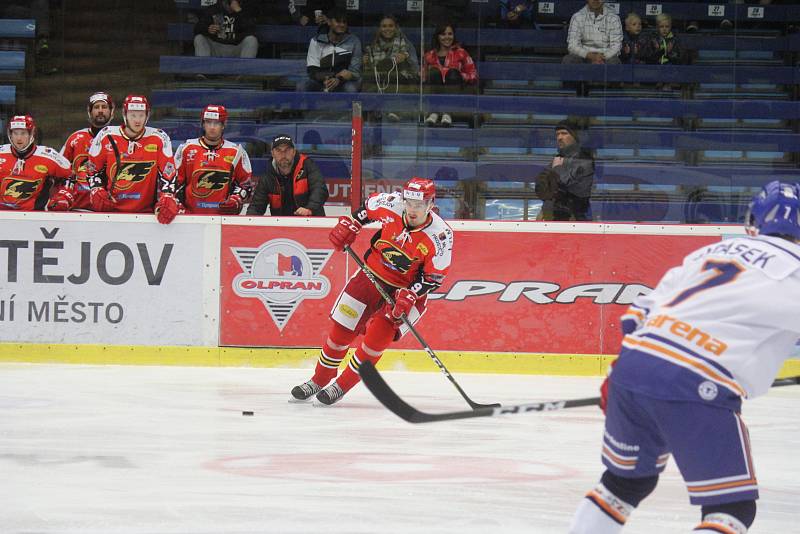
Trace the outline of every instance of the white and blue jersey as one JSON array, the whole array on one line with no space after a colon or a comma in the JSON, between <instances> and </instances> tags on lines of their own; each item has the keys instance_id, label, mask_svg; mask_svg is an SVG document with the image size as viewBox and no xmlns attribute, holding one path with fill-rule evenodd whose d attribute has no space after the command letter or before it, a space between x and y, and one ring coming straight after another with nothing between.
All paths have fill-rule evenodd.
<instances>
[{"instance_id":1,"label":"white and blue jersey","mask_svg":"<svg viewBox=\"0 0 800 534\"><path fill-rule=\"evenodd\" d=\"M639 297L623 316L623 328L628 333L623 340L623 348L611 380L629 389L664 399L704 401L733 406L742 398L751 398L766 393L784 361L797 352L795 346L800 336L800 246L784 239L770 236L732 238L703 248L688 255L682 265L669 270L652 293Z\"/></svg>"},{"instance_id":2,"label":"white and blue jersey","mask_svg":"<svg viewBox=\"0 0 800 534\"><path fill-rule=\"evenodd\" d=\"M758 499L758 487L752 462L748 432L740 415L741 399L765 394L784 361L796 353L796 344L800 335L800 246L781 238L760 236L735 238L708 246L687 256L682 265L669 271L651 294L639 297L622 317L626 338L611 376L601 460L612 473L625 478L649 477L660 473L673 455L686 483L692 504L719 504Z\"/></svg>"}]
</instances>

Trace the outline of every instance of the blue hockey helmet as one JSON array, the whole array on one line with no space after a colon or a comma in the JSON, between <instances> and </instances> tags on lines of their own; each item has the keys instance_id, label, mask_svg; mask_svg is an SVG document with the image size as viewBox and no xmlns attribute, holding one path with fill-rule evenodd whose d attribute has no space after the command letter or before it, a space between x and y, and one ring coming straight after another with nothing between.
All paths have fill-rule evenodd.
<instances>
[{"instance_id":1,"label":"blue hockey helmet","mask_svg":"<svg viewBox=\"0 0 800 534\"><path fill-rule=\"evenodd\" d=\"M800 241L800 185L773 181L765 185L752 199L747 212L745 223L748 232L752 234L789 236Z\"/></svg>"}]
</instances>

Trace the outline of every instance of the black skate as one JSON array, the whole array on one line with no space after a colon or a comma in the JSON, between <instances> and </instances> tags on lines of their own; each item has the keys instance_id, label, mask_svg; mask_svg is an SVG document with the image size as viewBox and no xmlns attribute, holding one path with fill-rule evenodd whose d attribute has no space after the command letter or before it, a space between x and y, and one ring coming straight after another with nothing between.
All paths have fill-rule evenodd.
<instances>
[{"instance_id":1,"label":"black skate","mask_svg":"<svg viewBox=\"0 0 800 534\"><path fill-rule=\"evenodd\" d=\"M343 397L345 393L339 385L335 381L333 383L321 391L316 396L316 400L323 405L332 405Z\"/></svg>"},{"instance_id":2,"label":"black skate","mask_svg":"<svg viewBox=\"0 0 800 534\"><path fill-rule=\"evenodd\" d=\"M292 401L303 401L307 400L315 394L321 391L322 387L311 380L310 380L291 389Z\"/></svg>"}]
</instances>

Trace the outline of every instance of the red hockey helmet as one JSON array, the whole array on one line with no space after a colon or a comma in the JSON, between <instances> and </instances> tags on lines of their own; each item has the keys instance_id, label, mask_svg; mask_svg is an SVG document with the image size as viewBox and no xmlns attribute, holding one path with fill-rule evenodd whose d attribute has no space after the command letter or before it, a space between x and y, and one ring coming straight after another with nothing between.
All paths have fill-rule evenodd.
<instances>
[{"instance_id":1,"label":"red hockey helmet","mask_svg":"<svg viewBox=\"0 0 800 534\"><path fill-rule=\"evenodd\" d=\"M96 92L89 96L87 103L87 113L89 120L90 124L93 124L92 121L91 111L95 103L102 101L106 102L110 110L110 114L108 123L110 123L113 118L115 110L115 105L111 95L105 92L100 91Z\"/></svg>"},{"instance_id":2,"label":"red hockey helmet","mask_svg":"<svg viewBox=\"0 0 800 534\"><path fill-rule=\"evenodd\" d=\"M412 177L405 185L403 189L403 199L416 200L435 201L435 186L433 181L429 179L417 177Z\"/></svg>"},{"instance_id":3,"label":"red hockey helmet","mask_svg":"<svg viewBox=\"0 0 800 534\"><path fill-rule=\"evenodd\" d=\"M36 126L33 117L26 115L17 115L12 117L8 120L6 129L9 142L11 142L11 131L17 129L23 129L28 131L30 138L29 143L21 150L25 151L34 143L36 132Z\"/></svg>"},{"instance_id":4,"label":"red hockey helmet","mask_svg":"<svg viewBox=\"0 0 800 534\"><path fill-rule=\"evenodd\" d=\"M228 115L227 111L225 107L221 105L207 105L203 110L201 114L201 125L204 120L218 120L223 123L223 126L227 121Z\"/></svg>"},{"instance_id":5,"label":"red hockey helmet","mask_svg":"<svg viewBox=\"0 0 800 534\"><path fill-rule=\"evenodd\" d=\"M146 124L150 114L150 106L146 97L141 95L128 95L123 102L123 120L125 125L127 126L127 115L129 111L145 111L146 115L145 124Z\"/></svg>"}]
</instances>

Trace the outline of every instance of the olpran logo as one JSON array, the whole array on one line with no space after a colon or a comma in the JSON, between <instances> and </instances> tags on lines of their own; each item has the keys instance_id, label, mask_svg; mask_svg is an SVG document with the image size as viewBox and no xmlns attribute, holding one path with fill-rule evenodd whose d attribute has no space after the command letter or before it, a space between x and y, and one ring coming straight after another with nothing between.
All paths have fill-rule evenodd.
<instances>
[{"instance_id":1,"label":"olpran logo","mask_svg":"<svg viewBox=\"0 0 800 534\"><path fill-rule=\"evenodd\" d=\"M428 296L432 299L441 299L449 301L459 301L482 296L494 296L497 301L510 303L527 300L537 304L571 304L584 299L597 304L609 304L630 305L637 296L651 293L652 288L642 284L604 283L589 283L570 286L563 288L555 283L543 281L522 281L504 282L477 280L459 280L445 293L433 293Z\"/></svg>"},{"instance_id":2,"label":"olpran logo","mask_svg":"<svg viewBox=\"0 0 800 534\"><path fill-rule=\"evenodd\" d=\"M243 272L235 277L232 284L234 292L241 297L259 299L269 313L279 330L283 330L294 312L304 299L324 299L330 291L330 281L326 277L319 274L333 253L332 249L307 249L298 242L287 239L276 239L266 242L257 249L232 247L231 250L242 268Z\"/></svg>"}]
</instances>

